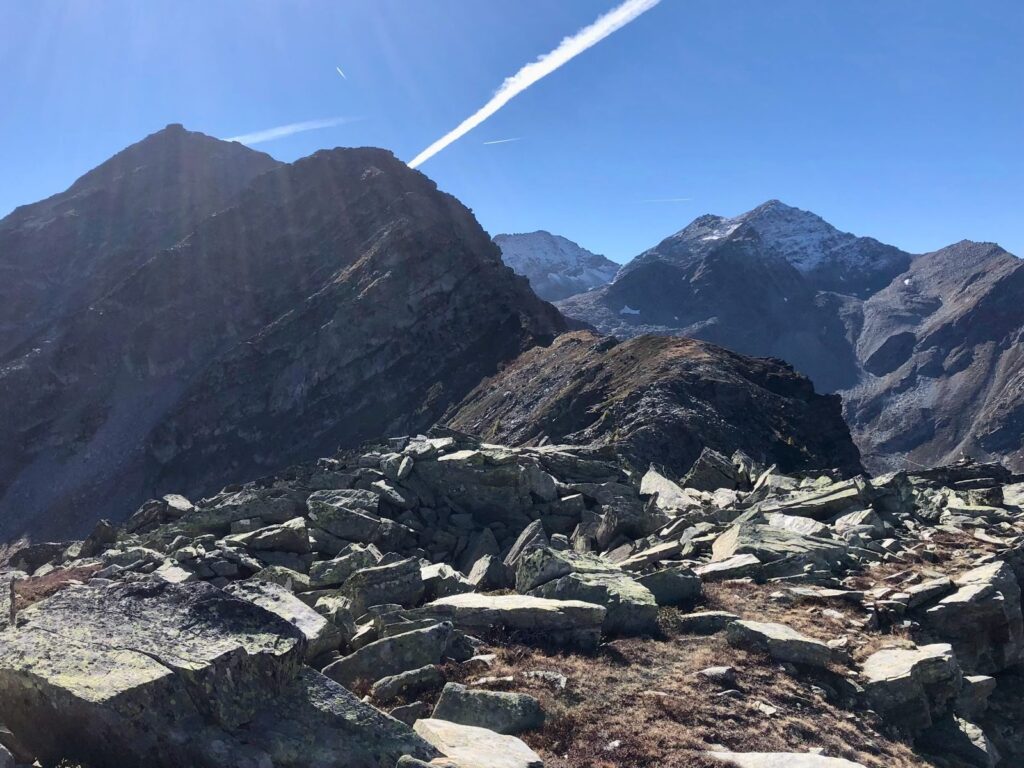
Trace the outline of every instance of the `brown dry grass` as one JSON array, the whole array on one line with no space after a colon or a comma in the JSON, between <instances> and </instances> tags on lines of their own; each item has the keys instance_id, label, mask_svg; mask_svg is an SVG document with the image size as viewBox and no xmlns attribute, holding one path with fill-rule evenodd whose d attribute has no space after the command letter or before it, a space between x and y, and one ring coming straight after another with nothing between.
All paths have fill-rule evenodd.
<instances>
[{"instance_id":1,"label":"brown dry grass","mask_svg":"<svg viewBox=\"0 0 1024 768\"><path fill-rule=\"evenodd\" d=\"M907 744L885 731L883 724L860 708L844 709L836 688L842 689L842 680L832 671L801 670L799 676L790 675L779 664L759 654L729 647L722 635L707 637L683 636L673 629L673 611L662 611L663 637L619 639L606 644L593 656L553 653L511 644L497 648L498 661L487 675L498 677L513 675L514 684L492 684L485 687L530 693L540 699L548 716L544 729L520 736L544 757L547 768L709 768L722 765L702 754L716 744L737 751L802 751L821 746L825 754L855 760L871 768L917 768L934 765L915 755ZM730 585L711 589L711 607L726 609L747 608L736 612L765 620L779 620L827 640L828 632L812 631L814 621L801 622L766 598L756 587ZM721 696L722 687L696 674L702 668L724 665L736 668L738 697ZM570 681L563 691L522 674L529 670L550 670L566 675ZM765 715L764 704L778 711ZM769 616L761 611L771 605Z\"/></svg>"},{"instance_id":2,"label":"brown dry grass","mask_svg":"<svg viewBox=\"0 0 1024 768\"><path fill-rule=\"evenodd\" d=\"M17 581L15 585L16 609L19 611L56 593L71 583L84 581L91 577L101 568L97 565L72 568L57 569L43 576L37 577L31 577Z\"/></svg>"}]
</instances>

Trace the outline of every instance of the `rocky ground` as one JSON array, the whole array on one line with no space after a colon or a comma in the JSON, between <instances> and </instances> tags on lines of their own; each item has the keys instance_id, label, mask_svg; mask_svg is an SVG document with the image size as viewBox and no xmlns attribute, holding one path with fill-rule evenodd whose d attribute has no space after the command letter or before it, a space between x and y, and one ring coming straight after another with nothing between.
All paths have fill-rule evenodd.
<instances>
[{"instance_id":1,"label":"rocky ground","mask_svg":"<svg viewBox=\"0 0 1024 768\"><path fill-rule=\"evenodd\" d=\"M965 463L920 472L844 479L834 470L785 475L745 457L705 451L685 475L630 471L610 447L551 446L516 448L487 444L448 429L306 464L195 502L173 494L146 503L122 526L101 522L84 541L36 544L8 553L0 604L0 764L115 766L458 766L462 768L553 766L716 766L809 768L1022 765L1020 665L1024 652L1020 581L1024 573L1024 481L998 465Z\"/></svg>"}]
</instances>

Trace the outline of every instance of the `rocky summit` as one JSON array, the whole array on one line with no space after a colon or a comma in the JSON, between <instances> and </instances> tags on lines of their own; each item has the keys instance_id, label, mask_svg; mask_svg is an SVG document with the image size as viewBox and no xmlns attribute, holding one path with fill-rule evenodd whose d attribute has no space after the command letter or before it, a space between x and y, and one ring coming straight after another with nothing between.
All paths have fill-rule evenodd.
<instances>
[{"instance_id":1,"label":"rocky summit","mask_svg":"<svg viewBox=\"0 0 1024 768\"><path fill-rule=\"evenodd\" d=\"M1024 756L1019 728L1024 632L1020 584L1024 574L1024 478L997 465L965 462L920 472L845 478L832 467L791 473L750 460L740 469L703 454L685 474L635 469L610 447L557 445L512 448L441 429L341 453L195 500L173 494L148 501L120 526L101 521L84 540L34 544L12 551L5 566L0 643L0 760L89 766L448 766L474 768L588 765L885 767L1018 765ZM793 753L796 742L816 745L812 753Z\"/></svg>"},{"instance_id":2,"label":"rocky summit","mask_svg":"<svg viewBox=\"0 0 1024 768\"><path fill-rule=\"evenodd\" d=\"M283 165L241 147L172 126L118 155L56 198L19 209L0 223L0 270L9 275L32 268L39 275L19 278L19 295L48 311L17 307L31 319L19 327L33 334L0 356L0 418L5 435L0 448L0 538L84 533L97 516L117 518L149 496L177 490L202 495L232 478L238 481L392 432L425 429L503 362L565 329L562 317L501 263L499 250L463 205L383 149L336 149ZM36 252L62 255L52 270ZM204 187L204 195L187 194L193 185Z\"/></svg>"},{"instance_id":3,"label":"rocky summit","mask_svg":"<svg viewBox=\"0 0 1024 768\"><path fill-rule=\"evenodd\" d=\"M556 301L610 283L618 271L619 265L603 256L590 252L568 239L545 231L531 233L505 234L495 235L494 240L501 250L503 261L518 274L525 276L536 294L545 300Z\"/></svg>"}]
</instances>

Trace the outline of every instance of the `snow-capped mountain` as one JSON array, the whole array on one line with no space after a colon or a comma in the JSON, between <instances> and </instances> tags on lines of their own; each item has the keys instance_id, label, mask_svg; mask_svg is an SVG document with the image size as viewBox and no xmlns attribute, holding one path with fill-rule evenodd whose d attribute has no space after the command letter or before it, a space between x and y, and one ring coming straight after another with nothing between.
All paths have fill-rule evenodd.
<instances>
[{"instance_id":1,"label":"snow-capped mountain","mask_svg":"<svg viewBox=\"0 0 1024 768\"><path fill-rule=\"evenodd\" d=\"M807 278L814 288L859 297L866 297L887 285L892 278L906 269L912 259L909 254L869 237L860 237L839 230L814 213L787 205L777 200L771 200L748 212L731 218L714 215L702 215L685 228L635 259L623 269L624 273L652 260L683 263L712 251L724 242L757 235L763 251L767 256L784 259Z\"/></svg>"},{"instance_id":2,"label":"snow-capped mountain","mask_svg":"<svg viewBox=\"0 0 1024 768\"><path fill-rule=\"evenodd\" d=\"M620 265L602 256L591 252L568 239L545 231L537 231L532 233L512 234L500 234L494 237L495 243L500 247L504 262L517 273L528 278L533 289L539 297L551 301L562 299L607 284L615 277Z\"/></svg>"}]
</instances>

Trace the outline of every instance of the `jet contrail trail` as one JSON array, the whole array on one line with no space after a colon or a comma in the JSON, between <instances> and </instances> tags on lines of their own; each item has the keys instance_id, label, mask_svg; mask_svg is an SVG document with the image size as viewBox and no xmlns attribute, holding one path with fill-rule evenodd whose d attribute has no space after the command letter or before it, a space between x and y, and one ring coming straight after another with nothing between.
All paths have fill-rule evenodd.
<instances>
[{"instance_id":1,"label":"jet contrail trail","mask_svg":"<svg viewBox=\"0 0 1024 768\"><path fill-rule=\"evenodd\" d=\"M343 124L357 121L361 119L357 117L335 117L294 123L236 136L226 139L228 141L236 141L246 145L250 145L285 137L302 132L319 129L333 127Z\"/></svg>"},{"instance_id":2,"label":"jet contrail trail","mask_svg":"<svg viewBox=\"0 0 1024 768\"><path fill-rule=\"evenodd\" d=\"M497 140L486 141L482 142L485 145L492 145L518 141L521 140L521 137L516 137L512 138L509 138Z\"/></svg>"},{"instance_id":3,"label":"jet contrail trail","mask_svg":"<svg viewBox=\"0 0 1024 768\"><path fill-rule=\"evenodd\" d=\"M410 167L415 168L482 123L499 110L513 98L544 77L657 5L661 0L627 0L575 34L564 39L555 49L523 67L515 74L505 80L495 94L482 108L465 120L453 130L426 148L409 163Z\"/></svg>"},{"instance_id":4,"label":"jet contrail trail","mask_svg":"<svg viewBox=\"0 0 1024 768\"><path fill-rule=\"evenodd\" d=\"M336 66L336 69L338 73L342 78L347 80L347 76L345 74L341 69L340 66Z\"/></svg>"}]
</instances>

